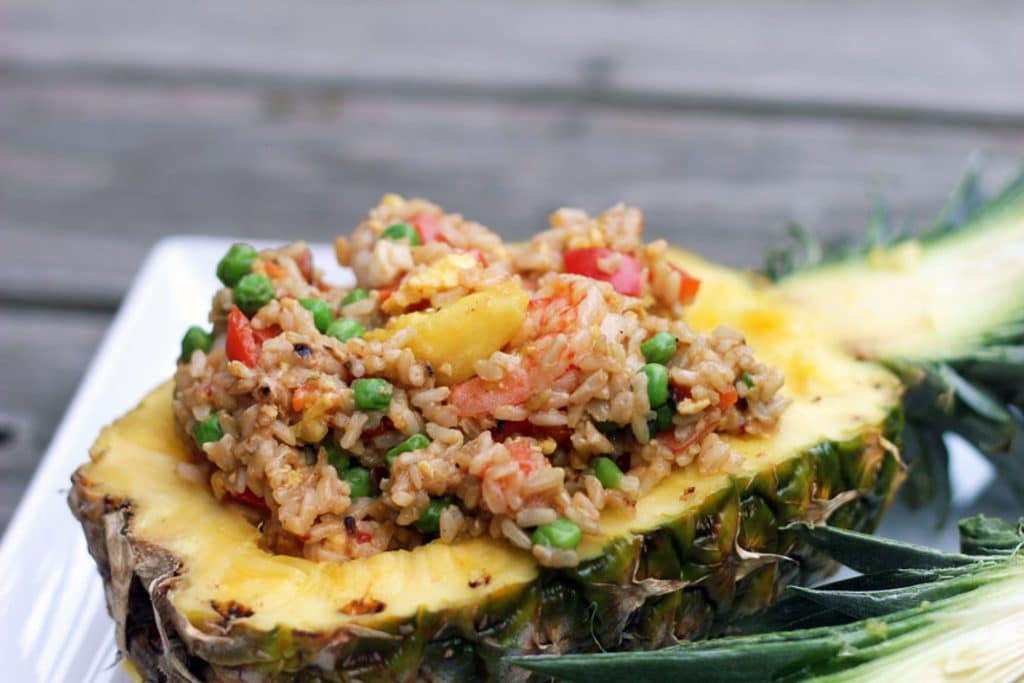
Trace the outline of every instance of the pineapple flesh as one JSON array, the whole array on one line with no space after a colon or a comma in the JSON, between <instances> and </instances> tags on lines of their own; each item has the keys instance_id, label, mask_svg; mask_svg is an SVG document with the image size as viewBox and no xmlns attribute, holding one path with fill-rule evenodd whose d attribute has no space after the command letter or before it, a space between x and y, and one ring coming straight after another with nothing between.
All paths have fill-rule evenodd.
<instances>
[{"instance_id":1,"label":"pineapple flesh","mask_svg":"<svg viewBox=\"0 0 1024 683\"><path fill-rule=\"evenodd\" d=\"M1024 441L1020 409L1024 407L1024 244L1024 172L991 199L985 197L977 173L967 175L931 229L914 238L894 237L884 213L876 211L872 238L865 247L828 256L829 248L805 243L802 257L786 253L781 270L775 257L779 291L808 313L854 356L878 361L897 373L909 388L905 401L907 425L903 438L907 462L913 465L907 490L912 502L927 502L937 497L944 506L949 500L948 453L941 437L944 432L959 433L988 457L1008 486L1024 501Z\"/></svg>"},{"instance_id":2,"label":"pineapple flesh","mask_svg":"<svg viewBox=\"0 0 1024 683\"><path fill-rule=\"evenodd\" d=\"M704 282L701 298L687 313L688 323L702 331L724 323L740 329L765 361L783 369L792 403L772 437L731 438L730 445L745 457L740 472L702 476L694 467L678 470L639 500L634 516L607 510L602 518L603 537L590 537L579 547L583 562L573 569L540 570L529 555L498 541L477 539L452 545L437 543L338 564L267 553L258 546L258 532L236 508L216 503L204 482L192 482L176 473L188 450L174 432L169 384L156 389L136 410L104 430L91 452L91 461L75 473L70 499L104 579L119 646L146 680L461 680L487 677L509 681L528 674L501 661L504 654L650 648L718 633L732 620L773 603L787 583L808 582L834 567L784 526L794 521L827 522L846 528L872 531L904 474L895 445L902 426L901 382L883 366L854 359L812 316L792 305L782 293L681 251L674 259Z\"/></svg>"}]
</instances>

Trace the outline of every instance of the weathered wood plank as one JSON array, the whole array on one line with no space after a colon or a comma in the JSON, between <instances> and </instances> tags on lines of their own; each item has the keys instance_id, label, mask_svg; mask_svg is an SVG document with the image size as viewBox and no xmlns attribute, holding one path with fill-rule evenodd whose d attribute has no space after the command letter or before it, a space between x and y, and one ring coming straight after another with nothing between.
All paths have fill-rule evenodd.
<instances>
[{"instance_id":1,"label":"weathered wood plank","mask_svg":"<svg viewBox=\"0 0 1024 683\"><path fill-rule=\"evenodd\" d=\"M31 74L104 73L109 77L159 78L180 73L223 80L252 76L342 85L402 88L460 86L496 93L518 89L550 96L567 87L636 97L645 93L677 97L679 103L756 107L773 102L799 107L887 111L919 116L942 112L1019 120L1024 113L1024 45L1020 39L1024 4L1008 0L966 3L902 2L821 3L810 0L779 2L572 1L534 3L455 0L351 3L257 0L229 3L98 0L94 2L10 0L4 4L4 39L0 44L0 62L9 73L24 70Z\"/></svg>"},{"instance_id":2,"label":"weathered wood plank","mask_svg":"<svg viewBox=\"0 0 1024 683\"><path fill-rule=\"evenodd\" d=\"M54 310L37 310L0 307L0 389L0 477L17 480L26 483L52 437L70 399L110 320L110 315ZM89 444L83 444L83 456Z\"/></svg>"},{"instance_id":3,"label":"weathered wood plank","mask_svg":"<svg viewBox=\"0 0 1024 683\"><path fill-rule=\"evenodd\" d=\"M127 286L144 253L158 237L172 233L207 233L265 238L327 240L355 225L385 190L424 195L493 226L514 239L542 226L549 211L563 204L599 210L619 200L636 204L647 211L649 230L731 264L755 267L788 220L797 219L828 235L862 230L873 186L879 187L903 216L919 224L935 213L975 150L987 150L994 172L1005 174L1024 156L1024 136L1015 131L929 124L855 122L801 117L693 114L683 116L611 108L492 103L384 96L301 97L281 91L7 84L0 99L0 136L6 143L0 165L0 301L54 301L111 308Z\"/></svg>"}]
</instances>

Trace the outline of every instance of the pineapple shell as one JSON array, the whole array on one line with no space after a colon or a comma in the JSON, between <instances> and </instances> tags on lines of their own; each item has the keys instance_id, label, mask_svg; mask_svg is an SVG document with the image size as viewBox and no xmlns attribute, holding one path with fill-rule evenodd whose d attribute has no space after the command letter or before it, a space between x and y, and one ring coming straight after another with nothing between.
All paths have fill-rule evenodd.
<instances>
[{"instance_id":1,"label":"pineapple shell","mask_svg":"<svg viewBox=\"0 0 1024 683\"><path fill-rule=\"evenodd\" d=\"M175 473L188 451L173 429L170 384L155 389L136 410L104 430L91 451L91 461L75 472L69 500L104 579L108 607L116 623L118 646L145 680L203 681L326 680L515 680L529 675L501 661L505 654L583 652L604 649L647 649L722 632L731 621L773 603L787 584L811 582L835 567L785 526L795 521L821 522L871 532L905 473L894 443L902 429L901 386L896 376L877 364L854 360L787 299L741 275L679 251L674 258L703 281L702 295L687 317L698 330L726 323L743 331L763 361L782 367L792 402L773 437L730 438L732 447L746 457L741 470L730 474L700 474L694 467L677 471L640 499L634 516L607 510L602 518L603 536L586 538L579 550L584 559L577 568L557 570L538 568L530 555L499 541L477 539L452 545L436 543L336 565L268 554L257 546L258 533L235 508L218 504L205 486Z\"/></svg>"}]
</instances>

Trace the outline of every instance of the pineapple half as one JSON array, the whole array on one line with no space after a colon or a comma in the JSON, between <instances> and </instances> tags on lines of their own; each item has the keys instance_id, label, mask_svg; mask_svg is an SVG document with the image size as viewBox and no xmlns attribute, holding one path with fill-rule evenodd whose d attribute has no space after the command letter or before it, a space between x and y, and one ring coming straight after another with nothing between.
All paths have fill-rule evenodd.
<instances>
[{"instance_id":1,"label":"pineapple half","mask_svg":"<svg viewBox=\"0 0 1024 683\"><path fill-rule=\"evenodd\" d=\"M774 286L678 251L674 259L703 281L701 296L686 316L697 330L725 323L742 330L762 359L783 369L792 403L771 438L733 438L730 444L746 457L742 471L729 475L702 475L689 469L677 471L640 500L634 517L607 510L602 519L603 537L586 539L579 549L584 561L574 569L546 570L503 542L480 539L450 545L435 543L340 564L271 555L258 547L258 532L233 508L217 504L205 485L178 477L175 466L188 456L173 427L170 384L155 389L137 409L103 431L91 451L91 461L75 473L69 499L103 577L120 648L146 680L413 680L517 679L528 674L502 661L504 654L650 648L720 632L731 621L773 603L787 584L813 580L834 566L785 525L795 521L824 522L849 529L873 530L905 472L894 444L903 429L903 379L900 362L877 363L857 358L866 354L842 316L828 316L813 296L830 283L849 281L848 289L872 288L877 259L884 266L893 249L848 263L850 270L810 271ZM971 244L998 242L1004 250L1024 246L1024 217L1018 212L988 212L957 234L972 268L979 253ZM946 358L952 338L961 342L954 353L981 350L995 318L981 315L963 323L977 326L958 336L920 331L917 338L932 358ZM905 282L932 278L929 250L936 249L954 269L967 270L942 238L919 243L920 261L899 263ZM894 311L915 311L923 296L941 296L941 292L894 289L880 301ZM1020 270L1010 267L994 281L1014 281ZM998 257L985 251L985 263L1002 264ZM994 294L1017 298L1019 290Z\"/></svg>"},{"instance_id":2,"label":"pineapple half","mask_svg":"<svg viewBox=\"0 0 1024 683\"><path fill-rule=\"evenodd\" d=\"M810 314L856 357L880 361L899 376L907 386L905 431L902 438L904 458L913 466L907 492L912 502L927 502L937 497L944 513L949 500L948 453L941 434L958 433L990 459L1004 482L1024 501L1024 442L1021 413L1024 402L1024 171L991 200L984 197L978 172L967 174L930 230L911 240L895 234L885 209L875 208L867 244L820 246L802 235L797 249L776 252L769 260L769 273L776 277L781 292Z\"/></svg>"}]
</instances>

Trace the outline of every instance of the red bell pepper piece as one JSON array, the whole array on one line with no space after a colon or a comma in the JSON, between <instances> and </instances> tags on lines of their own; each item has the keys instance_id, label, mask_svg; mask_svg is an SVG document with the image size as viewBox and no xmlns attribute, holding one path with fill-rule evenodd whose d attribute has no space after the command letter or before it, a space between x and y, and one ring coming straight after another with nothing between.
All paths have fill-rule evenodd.
<instances>
[{"instance_id":1,"label":"red bell pepper piece","mask_svg":"<svg viewBox=\"0 0 1024 683\"><path fill-rule=\"evenodd\" d=\"M259 350L252 327L247 317L238 307L234 306L228 317L226 343L226 353L229 359L239 361L251 368L257 364L259 357Z\"/></svg>"},{"instance_id":2,"label":"red bell pepper piece","mask_svg":"<svg viewBox=\"0 0 1024 683\"><path fill-rule=\"evenodd\" d=\"M581 275L610 283L617 292L629 296L639 296L643 289L643 269L639 262L628 254L618 253L621 260L617 269L611 273L604 272L598 265L599 261L617 253L612 250L603 248L583 248L567 250L563 253L566 272Z\"/></svg>"},{"instance_id":3,"label":"red bell pepper piece","mask_svg":"<svg viewBox=\"0 0 1024 683\"><path fill-rule=\"evenodd\" d=\"M259 329L253 328L253 335L256 341L257 345L261 347L267 340L276 337L282 333L282 328L276 324L268 328L263 328Z\"/></svg>"},{"instance_id":4,"label":"red bell pepper piece","mask_svg":"<svg viewBox=\"0 0 1024 683\"><path fill-rule=\"evenodd\" d=\"M439 223L438 218L430 215L420 214L410 220L419 233L421 244L437 241L446 241L440 236Z\"/></svg>"}]
</instances>

